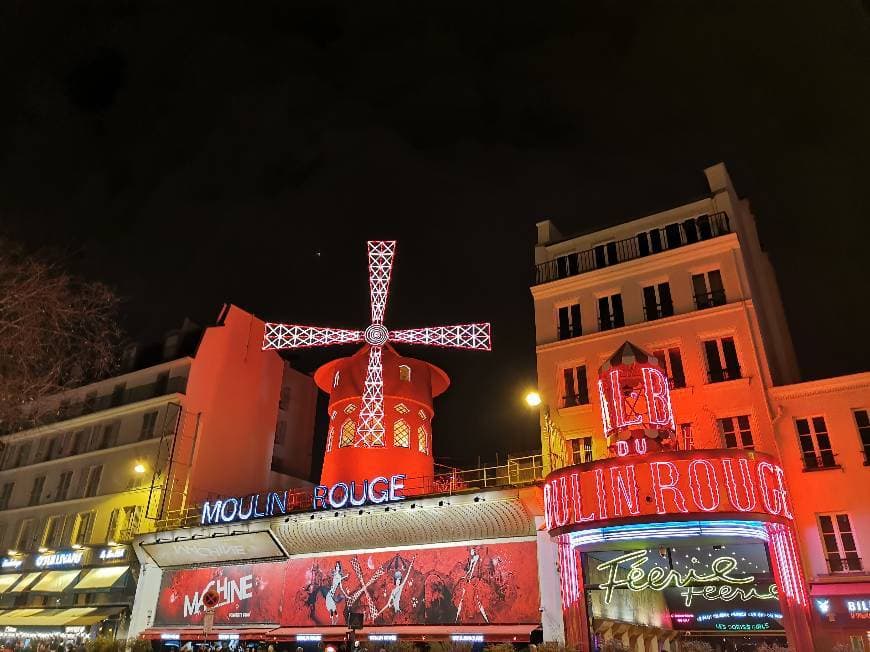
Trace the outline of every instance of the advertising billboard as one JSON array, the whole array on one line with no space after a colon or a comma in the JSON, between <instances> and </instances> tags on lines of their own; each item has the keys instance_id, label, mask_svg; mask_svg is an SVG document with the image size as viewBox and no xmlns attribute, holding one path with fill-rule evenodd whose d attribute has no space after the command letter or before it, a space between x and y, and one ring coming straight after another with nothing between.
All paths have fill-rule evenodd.
<instances>
[{"instance_id":1,"label":"advertising billboard","mask_svg":"<svg viewBox=\"0 0 870 652\"><path fill-rule=\"evenodd\" d=\"M281 562L164 571L154 625L189 625L202 623L202 595L214 586L222 599L215 612L214 625L273 624L287 626L318 626L343 625L345 608L364 613L365 625L442 624L512 624L540 622L540 601L534 540L503 543L488 543L383 552L371 552L296 558Z\"/></svg>"}]
</instances>

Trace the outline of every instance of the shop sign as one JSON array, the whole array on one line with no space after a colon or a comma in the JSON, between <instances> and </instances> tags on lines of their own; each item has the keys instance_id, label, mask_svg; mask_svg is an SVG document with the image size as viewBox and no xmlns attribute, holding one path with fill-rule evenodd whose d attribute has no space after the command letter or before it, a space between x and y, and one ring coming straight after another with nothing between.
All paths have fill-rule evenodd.
<instances>
[{"instance_id":1,"label":"shop sign","mask_svg":"<svg viewBox=\"0 0 870 652\"><path fill-rule=\"evenodd\" d=\"M22 566L23 560L19 558L5 557L0 562L0 566L4 569L16 569Z\"/></svg>"},{"instance_id":2,"label":"shop sign","mask_svg":"<svg viewBox=\"0 0 870 652\"><path fill-rule=\"evenodd\" d=\"M634 461L630 458L613 458L558 469L548 476L544 486L546 528L553 534L599 526L606 521L625 521L636 517L694 515L709 518L709 514L754 515L791 520L793 516L782 469L771 457L760 453L729 450L696 452L692 451L655 453Z\"/></svg>"},{"instance_id":3,"label":"shop sign","mask_svg":"<svg viewBox=\"0 0 870 652\"><path fill-rule=\"evenodd\" d=\"M125 559L127 551L126 547L117 546L119 547L102 548L99 553L99 559L107 561L114 560Z\"/></svg>"},{"instance_id":4,"label":"shop sign","mask_svg":"<svg viewBox=\"0 0 870 652\"><path fill-rule=\"evenodd\" d=\"M755 584L755 576L736 577L731 574L737 568L737 561L732 557L724 556L714 559L710 564L711 572L706 574L690 569L683 575L674 570L656 566L647 570L643 567L649 562L647 550L640 550L627 553L598 565L597 570L608 573L608 580L597 587L604 590L604 603L609 604L616 589L626 589L637 592L648 590L659 591L671 587L681 588L680 594L684 599L685 606L690 607L695 599L747 602L756 599L779 600L776 584L770 584L766 591L759 591ZM618 577L620 569L623 564L628 564L624 577Z\"/></svg>"},{"instance_id":5,"label":"shop sign","mask_svg":"<svg viewBox=\"0 0 870 652\"><path fill-rule=\"evenodd\" d=\"M296 642L318 642L322 640L322 634L297 634L295 638Z\"/></svg>"},{"instance_id":6,"label":"shop sign","mask_svg":"<svg viewBox=\"0 0 870 652\"><path fill-rule=\"evenodd\" d=\"M866 599L846 599L845 602L850 619L870 619L870 598Z\"/></svg>"},{"instance_id":7,"label":"shop sign","mask_svg":"<svg viewBox=\"0 0 870 652\"><path fill-rule=\"evenodd\" d=\"M83 634L86 630L86 626L66 626L64 629L65 633L74 634Z\"/></svg>"},{"instance_id":8,"label":"shop sign","mask_svg":"<svg viewBox=\"0 0 870 652\"><path fill-rule=\"evenodd\" d=\"M451 636L451 642L468 643L480 643L484 642L484 634L455 634Z\"/></svg>"},{"instance_id":9,"label":"shop sign","mask_svg":"<svg viewBox=\"0 0 870 652\"><path fill-rule=\"evenodd\" d=\"M311 506L314 510L331 508L338 509L347 506L358 506L405 500L403 495L405 474L397 474L388 479L382 476L363 481L359 487L353 482L348 483L340 482L328 487L321 485L314 487ZM279 492L271 492L240 497L233 497L204 502L202 509L201 525L206 525L235 522L282 515L288 512L288 491Z\"/></svg>"},{"instance_id":10,"label":"shop sign","mask_svg":"<svg viewBox=\"0 0 870 652\"><path fill-rule=\"evenodd\" d=\"M368 634L368 640L372 642L395 642L398 640L398 636L395 634Z\"/></svg>"},{"instance_id":11,"label":"shop sign","mask_svg":"<svg viewBox=\"0 0 870 652\"><path fill-rule=\"evenodd\" d=\"M71 551L69 552L63 552L39 555L35 559L35 565L39 568L51 568L61 566L72 566L82 564L83 551Z\"/></svg>"}]
</instances>

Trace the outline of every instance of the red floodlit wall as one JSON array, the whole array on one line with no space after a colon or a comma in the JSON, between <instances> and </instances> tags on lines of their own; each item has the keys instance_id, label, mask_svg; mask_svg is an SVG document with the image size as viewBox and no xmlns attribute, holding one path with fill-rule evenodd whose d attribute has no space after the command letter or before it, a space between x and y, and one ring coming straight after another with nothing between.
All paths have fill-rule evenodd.
<instances>
[{"instance_id":1,"label":"red floodlit wall","mask_svg":"<svg viewBox=\"0 0 870 652\"><path fill-rule=\"evenodd\" d=\"M385 345L382 354L384 405L384 446L354 446L348 439L356 433L368 363L368 345L352 356L335 360L320 368L314 376L318 386L330 394L329 421L321 484L329 486L339 482L358 482L380 476L389 477L395 474L403 474L407 477L406 494L420 493L424 484L419 479L432 477L434 473L432 446L433 397L446 390L449 380L443 370L423 361L399 355L391 346Z\"/></svg>"},{"instance_id":2,"label":"red floodlit wall","mask_svg":"<svg viewBox=\"0 0 870 652\"><path fill-rule=\"evenodd\" d=\"M221 323L206 330L196 353L187 385L185 408L189 413L200 413L200 421L195 443L188 441L178 442L175 455L176 465L182 465L190 459L188 504L199 502L208 494L237 495L257 492L270 487L270 470L280 391L285 363L276 352L261 350L264 323L252 315L230 304L225 310Z\"/></svg>"}]
</instances>

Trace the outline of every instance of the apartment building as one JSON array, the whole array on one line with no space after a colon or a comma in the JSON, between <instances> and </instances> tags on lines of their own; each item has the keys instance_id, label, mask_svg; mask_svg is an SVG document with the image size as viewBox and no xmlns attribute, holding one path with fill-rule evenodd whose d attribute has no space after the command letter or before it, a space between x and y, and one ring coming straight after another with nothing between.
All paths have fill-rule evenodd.
<instances>
[{"instance_id":1,"label":"apartment building","mask_svg":"<svg viewBox=\"0 0 870 652\"><path fill-rule=\"evenodd\" d=\"M243 494L271 488L306 486L310 469L316 390L312 378L295 370L275 353L261 351L262 322L234 306L225 306L216 324L202 331L187 325L164 340L156 363L52 397L48 418L35 428L3 435L0 463L0 550L9 551L0 561L0 626L19 630L22 636L35 632L58 631L123 633L135 589L134 556L128 545L135 536L168 523L211 495ZM136 352L130 350L125 366L135 366Z\"/></svg>"},{"instance_id":2,"label":"apartment building","mask_svg":"<svg viewBox=\"0 0 870 652\"><path fill-rule=\"evenodd\" d=\"M748 202L739 198L723 163L705 169L710 194L690 203L590 233L565 238L550 220L538 223L535 281L531 289L535 309L538 382L545 415L542 442L545 464L583 466L614 456L604 433L598 381L600 368L626 341L653 355L668 377L677 448L681 451L735 450L735 455L769 455L786 473L794 511L794 527L811 602L820 596L811 613L792 615L785 619L810 621L817 644L843 643L855 650L870 650L868 634L870 586L861 561L861 545L870 545L870 477L866 463L870 432L870 394L867 374L802 383L773 268L760 243ZM640 625L627 616L623 622L600 620L588 642L593 647L610 636L628 638ZM677 613L663 620L679 630L678 622L693 622L694 613ZM792 645L802 649L799 621L788 631ZM630 644L644 645L642 635ZM782 620L765 625L782 628ZM652 551L662 544L649 540ZM719 628L741 625L722 622Z\"/></svg>"}]
</instances>

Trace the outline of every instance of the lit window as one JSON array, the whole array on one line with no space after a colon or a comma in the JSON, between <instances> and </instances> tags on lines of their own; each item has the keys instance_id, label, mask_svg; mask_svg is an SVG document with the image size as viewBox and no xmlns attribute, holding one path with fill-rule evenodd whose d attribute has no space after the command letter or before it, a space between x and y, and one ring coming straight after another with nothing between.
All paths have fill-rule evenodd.
<instances>
[{"instance_id":1,"label":"lit window","mask_svg":"<svg viewBox=\"0 0 870 652\"><path fill-rule=\"evenodd\" d=\"M742 416L724 418L718 420L719 428L724 440L724 448L754 449L754 442L748 415L740 415Z\"/></svg>"},{"instance_id":2,"label":"lit window","mask_svg":"<svg viewBox=\"0 0 870 652\"><path fill-rule=\"evenodd\" d=\"M418 449L420 453L428 454L429 450L428 435L428 431L424 426L420 426L417 431L418 437Z\"/></svg>"},{"instance_id":3,"label":"lit window","mask_svg":"<svg viewBox=\"0 0 870 652\"><path fill-rule=\"evenodd\" d=\"M819 416L806 419L796 419L796 426L805 469L812 469L832 467L837 466L824 417Z\"/></svg>"},{"instance_id":4,"label":"lit window","mask_svg":"<svg viewBox=\"0 0 870 652\"><path fill-rule=\"evenodd\" d=\"M409 413L410 410L404 404L400 403L395 406L396 413L397 412L401 414L405 414Z\"/></svg>"},{"instance_id":5,"label":"lit window","mask_svg":"<svg viewBox=\"0 0 870 652\"><path fill-rule=\"evenodd\" d=\"M409 366L405 365L399 365L399 377L400 381L410 382L411 378L411 370Z\"/></svg>"},{"instance_id":6,"label":"lit window","mask_svg":"<svg viewBox=\"0 0 870 652\"><path fill-rule=\"evenodd\" d=\"M865 463L865 465L870 464L870 417L867 410L854 410L854 416L861 440Z\"/></svg>"},{"instance_id":7,"label":"lit window","mask_svg":"<svg viewBox=\"0 0 870 652\"><path fill-rule=\"evenodd\" d=\"M336 371L334 376L333 383L333 388L337 387L340 381L340 371Z\"/></svg>"},{"instance_id":8,"label":"lit window","mask_svg":"<svg viewBox=\"0 0 870 652\"><path fill-rule=\"evenodd\" d=\"M680 437L681 443L683 450L694 450L694 438L692 424L690 423L683 423L679 425Z\"/></svg>"},{"instance_id":9,"label":"lit window","mask_svg":"<svg viewBox=\"0 0 870 652\"><path fill-rule=\"evenodd\" d=\"M354 412L356 408L354 404L350 403L344 410L345 414L350 414Z\"/></svg>"},{"instance_id":10,"label":"lit window","mask_svg":"<svg viewBox=\"0 0 870 652\"><path fill-rule=\"evenodd\" d=\"M341 430L341 435L339 445L339 447L344 447L353 446L355 435L355 423L348 418L343 424Z\"/></svg>"},{"instance_id":11,"label":"lit window","mask_svg":"<svg viewBox=\"0 0 870 652\"><path fill-rule=\"evenodd\" d=\"M407 422L402 419L399 419L395 421L393 428L393 440L394 446L398 447L409 448L410 444L410 428Z\"/></svg>"},{"instance_id":12,"label":"lit window","mask_svg":"<svg viewBox=\"0 0 870 652\"><path fill-rule=\"evenodd\" d=\"M819 515L819 527L829 567L831 573L862 571L863 567L858 553L853 531L848 514L831 514L827 515Z\"/></svg>"},{"instance_id":13,"label":"lit window","mask_svg":"<svg viewBox=\"0 0 870 652\"><path fill-rule=\"evenodd\" d=\"M335 419L337 415L337 411L333 410L331 414L330 419L333 420Z\"/></svg>"},{"instance_id":14,"label":"lit window","mask_svg":"<svg viewBox=\"0 0 870 652\"><path fill-rule=\"evenodd\" d=\"M334 427L330 426L327 436L326 449L327 453L331 451L333 445Z\"/></svg>"},{"instance_id":15,"label":"lit window","mask_svg":"<svg viewBox=\"0 0 870 652\"><path fill-rule=\"evenodd\" d=\"M418 414L421 420L425 420L424 421L428 419L428 417L426 413L423 409L418 410Z\"/></svg>"}]
</instances>

